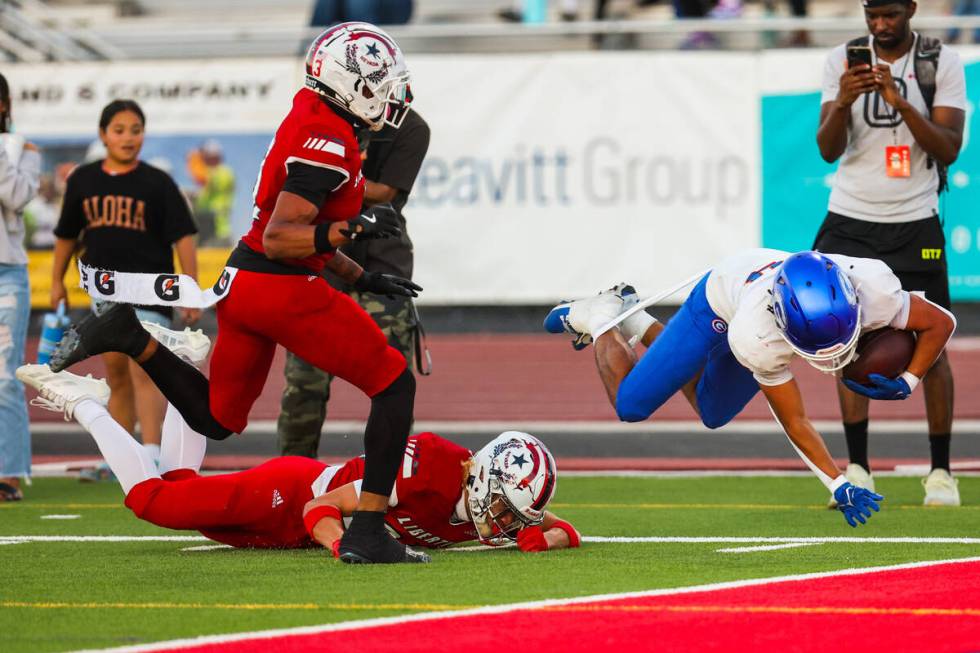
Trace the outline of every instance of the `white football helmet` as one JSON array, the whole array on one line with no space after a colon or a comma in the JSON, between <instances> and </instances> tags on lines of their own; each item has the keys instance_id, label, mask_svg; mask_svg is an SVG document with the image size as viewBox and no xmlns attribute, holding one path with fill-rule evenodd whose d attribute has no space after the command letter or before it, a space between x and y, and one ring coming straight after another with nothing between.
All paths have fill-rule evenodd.
<instances>
[{"instance_id":1,"label":"white football helmet","mask_svg":"<svg viewBox=\"0 0 980 653\"><path fill-rule=\"evenodd\" d=\"M327 29L313 41L306 58L306 86L362 121L373 131L379 130L387 123L395 127L400 126L389 119L389 102L407 104L410 99L408 88L410 77L403 53L390 36L376 26L362 22L346 22Z\"/></svg>"},{"instance_id":2,"label":"white football helmet","mask_svg":"<svg viewBox=\"0 0 980 653\"><path fill-rule=\"evenodd\" d=\"M557 476L554 458L544 444L535 437L523 432L509 431L501 434L475 454L466 485L468 493L467 507L482 543L497 546L515 540L518 531L523 527L540 524L543 520L545 508L555 493Z\"/></svg>"}]
</instances>

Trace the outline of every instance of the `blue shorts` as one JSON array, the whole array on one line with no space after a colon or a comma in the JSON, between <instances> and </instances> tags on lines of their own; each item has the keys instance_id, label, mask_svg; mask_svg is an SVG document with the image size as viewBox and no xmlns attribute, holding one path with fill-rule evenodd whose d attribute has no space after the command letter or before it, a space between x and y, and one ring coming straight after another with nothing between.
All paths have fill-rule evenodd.
<instances>
[{"instance_id":1,"label":"blue shorts","mask_svg":"<svg viewBox=\"0 0 980 653\"><path fill-rule=\"evenodd\" d=\"M759 387L751 372L740 364L730 350L727 338L728 324L715 314L708 303L705 290L708 274L697 284L674 317L619 386L616 399L616 411L621 420L631 422L641 421L649 417L686 384L700 373L696 388L697 404L702 422L709 428L716 428L728 423L738 414L758 391Z\"/></svg>"}]
</instances>

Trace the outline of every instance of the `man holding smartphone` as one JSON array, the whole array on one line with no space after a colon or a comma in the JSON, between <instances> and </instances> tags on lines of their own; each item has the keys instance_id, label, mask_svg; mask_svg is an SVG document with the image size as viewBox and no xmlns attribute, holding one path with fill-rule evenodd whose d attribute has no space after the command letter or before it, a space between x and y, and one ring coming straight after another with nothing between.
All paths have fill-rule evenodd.
<instances>
[{"instance_id":1,"label":"man holding smartphone","mask_svg":"<svg viewBox=\"0 0 980 653\"><path fill-rule=\"evenodd\" d=\"M957 53L937 41L914 33L909 25L918 5L911 0L862 0L869 35L837 47L828 56L824 73L821 110L817 141L822 156L827 162L840 161L831 192L828 212L812 247L823 252L883 260L896 274L904 287L949 311L950 303L943 225L938 213L938 195L945 183L945 169L957 159L962 143L966 108L965 73ZM949 470L953 404L953 377L945 351L923 379L929 430L932 470L925 480L925 505L960 505L958 487ZM852 484L874 489L868 461L868 399L837 383L850 460L846 474Z\"/></svg>"}]
</instances>

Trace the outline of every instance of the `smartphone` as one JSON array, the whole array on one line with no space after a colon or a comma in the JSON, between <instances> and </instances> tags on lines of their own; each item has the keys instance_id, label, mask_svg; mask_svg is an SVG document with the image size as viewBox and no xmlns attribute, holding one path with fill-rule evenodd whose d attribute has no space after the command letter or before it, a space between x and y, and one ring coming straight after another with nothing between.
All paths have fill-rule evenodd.
<instances>
[{"instance_id":1,"label":"smartphone","mask_svg":"<svg viewBox=\"0 0 980 653\"><path fill-rule=\"evenodd\" d=\"M872 66L872 54L870 46L864 45L847 46L846 52L848 68L852 68L859 65L865 65Z\"/></svg>"}]
</instances>

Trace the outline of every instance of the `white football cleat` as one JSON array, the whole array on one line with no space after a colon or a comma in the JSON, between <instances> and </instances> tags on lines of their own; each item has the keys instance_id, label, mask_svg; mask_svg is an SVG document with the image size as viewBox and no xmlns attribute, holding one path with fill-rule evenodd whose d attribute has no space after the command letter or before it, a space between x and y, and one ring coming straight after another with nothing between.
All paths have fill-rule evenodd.
<instances>
[{"instance_id":1,"label":"white football cleat","mask_svg":"<svg viewBox=\"0 0 980 653\"><path fill-rule=\"evenodd\" d=\"M200 329L193 331L187 326L182 332L170 329L149 321L141 321L141 324L154 339L190 364L197 366L206 360L211 344L210 338Z\"/></svg>"},{"instance_id":2,"label":"white football cleat","mask_svg":"<svg viewBox=\"0 0 980 653\"><path fill-rule=\"evenodd\" d=\"M84 400L92 400L103 406L107 404L110 394L109 386L104 380L93 378L90 374L84 377L65 371L54 373L47 365L29 364L19 367L16 371L16 377L22 382L38 391L39 396L30 401L31 405L55 412L63 412L66 421L70 420L78 403Z\"/></svg>"},{"instance_id":3,"label":"white football cleat","mask_svg":"<svg viewBox=\"0 0 980 653\"><path fill-rule=\"evenodd\" d=\"M958 481L946 469L937 468L932 470L928 476L921 480L926 492L922 505L929 506L960 506L961 502L958 490Z\"/></svg>"},{"instance_id":4,"label":"white football cleat","mask_svg":"<svg viewBox=\"0 0 980 653\"><path fill-rule=\"evenodd\" d=\"M875 493L875 483L871 474L860 465L855 463L849 463L845 471L845 476L852 485L870 490ZM837 509L838 504L832 493L828 505L828 509Z\"/></svg>"},{"instance_id":5,"label":"white football cleat","mask_svg":"<svg viewBox=\"0 0 980 653\"><path fill-rule=\"evenodd\" d=\"M569 333L576 337L572 345L580 350L592 342L592 333L614 319L627 308L625 305L626 297L635 297L636 293L632 286L621 283L613 287L601 292L594 296L583 299L563 302L550 310L544 321L544 328L551 333Z\"/></svg>"}]
</instances>

